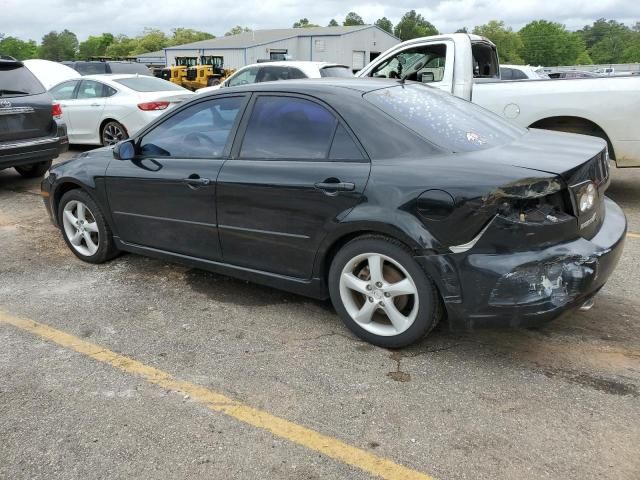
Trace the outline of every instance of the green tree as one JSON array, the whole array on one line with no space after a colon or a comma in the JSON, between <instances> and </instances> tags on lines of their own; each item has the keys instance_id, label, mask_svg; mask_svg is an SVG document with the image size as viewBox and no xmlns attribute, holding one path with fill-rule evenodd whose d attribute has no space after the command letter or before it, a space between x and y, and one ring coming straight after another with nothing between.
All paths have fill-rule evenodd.
<instances>
[{"instance_id":1,"label":"green tree","mask_svg":"<svg viewBox=\"0 0 640 480\"><path fill-rule=\"evenodd\" d=\"M303 18L293 24L293 28L305 28L318 27L319 25L314 24L310 23L308 19L307 18Z\"/></svg>"},{"instance_id":2,"label":"green tree","mask_svg":"<svg viewBox=\"0 0 640 480\"><path fill-rule=\"evenodd\" d=\"M519 31L523 46L521 56L527 64L548 66L573 65L577 59L585 50L585 44L581 34L567 31L564 25L544 20L536 20L528 24Z\"/></svg>"},{"instance_id":3,"label":"green tree","mask_svg":"<svg viewBox=\"0 0 640 480\"><path fill-rule=\"evenodd\" d=\"M589 55L589 54L585 49L584 51L580 53L575 62L576 65L591 65L594 63Z\"/></svg>"},{"instance_id":4,"label":"green tree","mask_svg":"<svg viewBox=\"0 0 640 480\"><path fill-rule=\"evenodd\" d=\"M469 33L467 27L465 26L460 28L459 28L454 32L457 33Z\"/></svg>"},{"instance_id":5,"label":"green tree","mask_svg":"<svg viewBox=\"0 0 640 480\"><path fill-rule=\"evenodd\" d=\"M640 63L640 38L635 40L632 44L627 47L624 51L621 59L623 63Z\"/></svg>"},{"instance_id":6,"label":"green tree","mask_svg":"<svg viewBox=\"0 0 640 480\"><path fill-rule=\"evenodd\" d=\"M395 36L399 38L403 41L426 36L435 35L439 33L435 26L429 22L420 14L417 14L415 10L411 10L403 15L399 23L395 27L394 32Z\"/></svg>"},{"instance_id":7,"label":"green tree","mask_svg":"<svg viewBox=\"0 0 640 480\"><path fill-rule=\"evenodd\" d=\"M344 21L343 24L345 26L351 26L364 25L364 21L363 21L362 17L355 12L349 12L346 16Z\"/></svg>"},{"instance_id":8,"label":"green tree","mask_svg":"<svg viewBox=\"0 0 640 480\"><path fill-rule=\"evenodd\" d=\"M338 22L334 19L331 19L328 25L330 27L334 27L339 26Z\"/></svg>"},{"instance_id":9,"label":"green tree","mask_svg":"<svg viewBox=\"0 0 640 480\"><path fill-rule=\"evenodd\" d=\"M237 25L231 29L227 32L226 31L225 36L229 36L243 33L252 31L252 29L248 27L243 27L239 25Z\"/></svg>"},{"instance_id":10,"label":"green tree","mask_svg":"<svg viewBox=\"0 0 640 480\"><path fill-rule=\"evenodd\" d=\"M52 31L43 36L39 51L39 56L44 59L55 61L71 60L75 59L78 48L78 41L76 35L68 30L66 29L61 32Z\"/></svg>"},{"instance_id":11,"label":"green tree","mask_svg":"<svg viewBox=\"0 0 640 480\"><path fill-rule=\"evenodd\" d=\"M171 36L169 40L169 46L181 45L211 39L216 37L209 33L188 28L178 27L180 28L173 28L171 31Z\"/></svg>"},{"instance_id":12,"label":"green tree","mask_svg":"<svg viewBox=\"0 0 640 480\"><path fill-rule=\"evenodd\" d=\"M520 53L523 47L523 43L518 33L513 32L510 27L505 27L504 21L491 20L486 24L477 26L473 29L473 33L479 35L486 37L496 45L501 61L511 64L522 64L523 62Z\"/></svg>"},{"instance_id":13,"label":"green tree","mask_svg":"<svg viewBox=\"0 0 640 480\"><path fill-rule=\"evenodd\" d=\"M383 17L377 20L376 19L375 25L391 34L393 34L393 25L391 21L386 17Z\"/></svg>"},{"instance_id":14,"label":"green tree","mask_svg":"<svg viewBox=\"0 0 640 480\"><path fill-rule=\"evenodd\" d=\"M34 58L37 56L37 46L35 41L31 40L24 41L12 36L3 37L0 33L0 55L7 55L15 58L18 60L24 60Z\"/></svg>"},{"instance_id":15,"label":"green tree","mask_svg":"<svg viewBox=\"0 0 640 480\"><path fill-rule=\"evenodd\" d=\"M163 31L157 28L145 27L142 34L136 38L136 45L131 54L133 55L160 50L167 47L170 43L169 39Z\"/></svg>"},{"instance_id":16,"label":"green tree","mask_svg":"<svg viewBox=\"0 0 640 480\"><path fill-rule=\"evenodd\" d=\"M626 35L631 31L628 26L614 20L608 20L601 18L594 22L591 26L587 25L578 31L584 39L587 48L590 49L595 45L606 38L616 35Z\"/></svg>"},{"instance_id":17,"label":"green tree","mask_svg":"<svg viewBox=\"0 0 640 480\"><path fill-rule=\"evenodd\" d=\"M105 52L105 56L118 57L124 57L131 56L136 48L138 44L136 39L121 34L116 36L111 44L107 48Z\"/></svg>"},{"instance_id":18,"label":"green tree","mask_svg":"<svg viewBox=\"0 0 640 480\"><path fill-rule=\"evenodd\" d=\"M90 57L105 56L107 48L114 42L114 36L110 33L104 33L99 36L89 36L84 42L80 42L77 57L78 59L83 60L90 58Z\"/></svg>"}]
</instances>

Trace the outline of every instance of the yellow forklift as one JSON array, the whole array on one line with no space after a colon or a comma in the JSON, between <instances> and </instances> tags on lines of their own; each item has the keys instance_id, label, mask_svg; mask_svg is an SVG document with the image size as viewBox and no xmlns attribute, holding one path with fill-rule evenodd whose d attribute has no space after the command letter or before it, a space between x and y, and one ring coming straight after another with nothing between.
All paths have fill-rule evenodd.
<instances>
[{"instance_id":1,"label":"yellow forklift","mask_svg":"<svg viewBox=\"0 0 640 480\"><path fill-rule=\"evenodd\" d=\"M174 57L175 64L169 67L166 67L161 70L161 78L181 86L183 86L183 81L186 76L188 69L197 65L198 60L197 57Z\"/></svg>"},{"instance_id":2,"label":"yellow forklift","mask_svg":"<svg viewBox=\"0 0 640 480\"><path fill-rule=\"evenodd\" d=\"M225 79L236 71L233 69L228 69L224 68L223 56L202 55L199 59L198 65L190 66L187 70L186 75L182 82L182 86L195 91L200 88L217 85L225 80Z\"/></svg>"}]
</instances>

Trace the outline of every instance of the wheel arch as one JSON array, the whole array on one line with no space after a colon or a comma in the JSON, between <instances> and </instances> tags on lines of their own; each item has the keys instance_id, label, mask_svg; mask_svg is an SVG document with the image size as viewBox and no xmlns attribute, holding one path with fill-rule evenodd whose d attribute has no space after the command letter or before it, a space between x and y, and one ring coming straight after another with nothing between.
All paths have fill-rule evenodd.
<instances>
[{"instance_id":1,"label":"wheel arch","mask_svg":"<svg viewBox=\"0 0 640 480\"><path fill-rule=\"evenodd\" d=\"M536 128L573 133L577 133L594 136L604 139L607 143L610 157L615 160L615 152L609 136L602 127L592 120L580 116L572 115L556 115L537 120L529 125L529 128Z\"/></svg>"},{"instance_id":2,"label":"wheel arch","mask_svg":"<svg viewBox=\"0 0 640 480\"><path fill-rule=\"evenodd\" d=\"M121 121L112 117L105 117L101 122L98 129L98 138L101 144L102 142L102 132L105 125L109 122L115 122L122 126L124 129L128 139L130 136L128 129L125 124Z\"/></svg>"},{"instance_id":3,"label":"wheel arch","mask_svg":"<svg viewBox=\"0 0 640 480\"><path fill-rule=\"evenodd\" d=\"M57 219L60 202L63 196L68 192L74 190L81 190L91 197L91 198L100 208L102 204L95 191L90 187L74 179L64 179L54 188L52 206L54 216ZM113 229L113 225L108 211L102 213L110 228Z\"/></svg>"},{"instance_id":4,"label":"wheel arch","mask_svg":"<svg viewBox=\"0 0 640 480\"><path fill-rule=\"evenodd\" d=\"M422 247L403 232L388 225L380 224L370 225L351 225L328 236L323 242L318 251L315 262L314 271L314 276L323 280L326 284L330 266L333 259L339 250L345 245L358 237L374 235L388 237L401 243L414 252Z\"/></svg>"}]
</instances>

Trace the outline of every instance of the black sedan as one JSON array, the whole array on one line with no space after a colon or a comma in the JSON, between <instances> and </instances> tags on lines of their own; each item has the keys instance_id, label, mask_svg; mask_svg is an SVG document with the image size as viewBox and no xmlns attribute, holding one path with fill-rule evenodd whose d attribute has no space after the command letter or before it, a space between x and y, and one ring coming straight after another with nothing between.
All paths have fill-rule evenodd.
<instances>
[{"instance_id":1,"label":"black sedan","mask_svg":"<svg viewBox=\"0 0 640 480\"><path fill-rule=\"evenodd\" d=\"M517 128L481 108L430 87L393 80L329 79L256 84L202 95L170 111L132 138L113 147L95 150L52 168L41 186L45 204L73 254L88 262L102 263L125 251L162 258L246 279L321 299L330 297L339 315L356 335L384 347L403 347L425 336L445 315L453 327L470 328L485 325L529 326L548 321L571 309L588 306L613 270L621 254L627 223L621 208L604 196L609 182L607 143L594 137Z\"/></svg>"}]
</instances>

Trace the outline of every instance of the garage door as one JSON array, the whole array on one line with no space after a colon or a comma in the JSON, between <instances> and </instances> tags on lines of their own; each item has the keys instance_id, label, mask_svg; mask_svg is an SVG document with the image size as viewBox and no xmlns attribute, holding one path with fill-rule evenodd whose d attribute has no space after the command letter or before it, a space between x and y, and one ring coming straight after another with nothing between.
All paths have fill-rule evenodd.
<instances>
[{"instance_id":1,"label":"garage door","mask_svg":"<svg viewBox=\"0 0 640 480\"><path fill-rule=\"evenodd\" d=\"M358 70L362 69L365 65L365 51L353 51L352 67L354 70Z\"/></svg>"}]
</instances>

